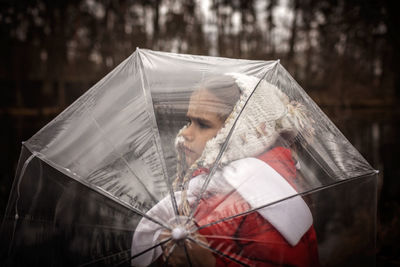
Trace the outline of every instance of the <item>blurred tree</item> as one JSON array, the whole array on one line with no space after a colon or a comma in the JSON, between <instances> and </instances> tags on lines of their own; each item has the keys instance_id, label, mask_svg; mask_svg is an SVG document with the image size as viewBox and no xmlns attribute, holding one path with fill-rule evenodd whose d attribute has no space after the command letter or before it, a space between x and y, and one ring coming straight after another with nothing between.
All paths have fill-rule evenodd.
<instances>
[{"instance_id":1,"label":"blurred tree","mask_svg":"<svg viewBox=\"0 0 400 267\"><path fill-rule=\"evenodd\" d=\"M296 63L294 59L295 49L295 45L297 40L298 30L298 23L299 11L300 5L299 0L292 0L291 5L292 5L291 9L293 10L293 15L290 32L289 45L289 49L287 55L287 59L288 65L287 64L288 71L293 74L291 75L296 75Z\"/></svg>"},{"instance_id":2,"label":"blurred tree","mask_svg":"<svg viewBox=\"0 0 400 267\"><path fill-rule=\"evenodd\" d=\"M264 37L265 43L266 44L265 51L267 54L274 55L275 53L275 46L273 40L273 32L275 27L274 16L274 8L277 4L277 0L269 0L265 7L266 13L266 19L265 19L267 31L266 29L266 36Z\"/></svg>"}]
</instances>

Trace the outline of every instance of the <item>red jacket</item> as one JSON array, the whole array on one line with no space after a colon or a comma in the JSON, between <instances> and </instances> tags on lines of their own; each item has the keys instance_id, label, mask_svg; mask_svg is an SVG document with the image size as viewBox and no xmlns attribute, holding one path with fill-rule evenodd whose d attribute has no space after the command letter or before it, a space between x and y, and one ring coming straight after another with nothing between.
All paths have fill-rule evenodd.
<instances>
[{"instance_id":1,"label":"red jacket","mask_svg":"<svg viewBox=\"0 0 400 267\"><path fill-rule=\"evenodd\" d=\"M225 256L215 254L216 258L216 266L242 266L229 258L235 259L250 266L278 266L282 265L299 266L319 266L316 234L313 226L307 231L295 246L291 246L275 228L265 219L258 212L254 211L246 215L241 216L200 229L198 233L206 237L211 247L225 254ZM241 197L239 193L236 192L228 196L214 196L207 199L202 199L194 215L199 226L250 210L249 204ZM262 155L258 158L267 163L279 173L295 188L296 170L295 165L290 150L282 147L276 147Z\"/></svg>"}]
</instances>

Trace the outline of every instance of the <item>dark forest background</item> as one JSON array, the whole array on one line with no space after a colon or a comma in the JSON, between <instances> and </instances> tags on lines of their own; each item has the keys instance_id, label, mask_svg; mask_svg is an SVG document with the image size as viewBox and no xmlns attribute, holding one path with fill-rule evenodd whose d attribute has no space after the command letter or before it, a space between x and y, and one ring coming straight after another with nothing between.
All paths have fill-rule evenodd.
<instances>
[{"instance_id":1,"label":"dark forest background","mask_svg":"<svg viewBox=\"0 0 400 267\"><path fill-rule=\"evenodd\" d=\"M377 239L378 265L400 265L400 166L397 154L400 149L400 18L398 1L382 0L248 0L209 0L205 1L193 0L74 0L8 1L0 0L0 124L2 128L0 140L0 215L4 214L8 196L13 180L22 141L26 140L52 119L97 81L133 52L136 47L184 53L264 60L281 59L281 63L376 169L380 170Z\"/></svg>"}]
</instances>

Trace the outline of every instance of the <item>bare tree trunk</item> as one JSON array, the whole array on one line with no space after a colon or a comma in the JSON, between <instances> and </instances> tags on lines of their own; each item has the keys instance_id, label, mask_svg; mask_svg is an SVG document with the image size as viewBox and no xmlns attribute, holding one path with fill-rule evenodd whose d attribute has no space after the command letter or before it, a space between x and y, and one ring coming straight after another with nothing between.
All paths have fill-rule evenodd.
<instances>
[{"instance_id":1,"label":"bare tree trunk","mask_svg":"<svg viewBox=\"0 0 400 267\"><path fill-rule=\"evenodd\" d=\"M267 33L265 38L266 40L266 46L265 51L267 54L271 54L273 57L275 54L275 47L273 39L273 31L275 27L274 21L273 10L276 5L276 0L269 0L269 2L266 7L266 17Z\"/></svg>"},{"instance_id":2,"label":"bare tree trunk","mask_svg":"<svg viewBox=\"0 0 400 267\"><path fill-rule=\"evenodd\" d=\"M313 20L314 16L314 12L313 7L315 3L311 0L306 5L302 4L301 11L302 9L302 16L304 27L303 29L306 37L305 43L306 41L305 62L305 66L303 76L304 84L306 88L311 88L313 87L312 76L311 76L313 60L313 51L311 39L311 24Z\"/></svg>"},{"instance_id":3,"label":"bare tree trunk","mask_svg":"<svg viewBox=\"0 0 400 267\"><path fill-rule=\"evenodd\" d=\"M295 51L294 52L297 36L297 24L299 9L299 0L293 0L293 15L294 13L291 29L291 34L289 42L289 50L287 56L287 60L289 69L289 73L290 72L294 75L296 70L294 57Z\"/></svg>"},{"instance_id":4,"label":"bare tree trunk","mask_svg":"<svg viewBox=\"0 0 400 267\"><path fill-rule=\"evenodd\" d=\"M159 49L159 45L158 43L160 30L159 23L159 16L160 16L159 12L160 8L161 0L154 0L153 5L153 32L152 45L155 49Z\"/></svg>"}]
</instances>

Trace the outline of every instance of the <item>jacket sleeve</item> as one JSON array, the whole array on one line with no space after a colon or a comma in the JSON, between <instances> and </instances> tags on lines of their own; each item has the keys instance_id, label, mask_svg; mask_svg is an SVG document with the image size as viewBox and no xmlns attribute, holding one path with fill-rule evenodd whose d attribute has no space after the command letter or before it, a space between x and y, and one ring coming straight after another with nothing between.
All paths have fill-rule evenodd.
<instances>
[{"instance_id":1,"label":"jacket sleeve","mask_svg":"<svg viewBox=\"0 0 400 267\"><path fill-rule=\"evenodd\" d=\"M238 232L237 237L237 244L240 249L240 253L245 257L250 259L258 266L282 265L299 266L318 266L318 257L316 237L313 226L306 232L297 244L293 246L288 243L282 236L272 225L256 212L255 212L246 216L243 223Z\"/></svg>"},{"instance_id":2,"label":"jacket sleeve","mask_svg":"<svg viewBox=\"0 0 400 267\"><path fill-rule=\"evenodd\" d=\"M200 229L200 234L204 235L208 240L210 246L219 251L221 254L215 254L216 260L216 266L243 266L237 262L252 266L275 266L280 265L303 266L318 266L318 254L316 236L312 225L295 246L291 246L273 226L256 211L245 215L241 216ZM225 203L231 207L224 207L225 213L228 208L236 212L243 208L236 205L241 201ZM212 221L215 213L208 213L208 221Z\"/></svg>"}]
</instances>

